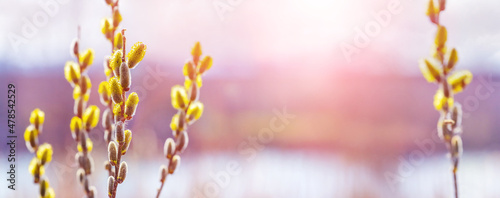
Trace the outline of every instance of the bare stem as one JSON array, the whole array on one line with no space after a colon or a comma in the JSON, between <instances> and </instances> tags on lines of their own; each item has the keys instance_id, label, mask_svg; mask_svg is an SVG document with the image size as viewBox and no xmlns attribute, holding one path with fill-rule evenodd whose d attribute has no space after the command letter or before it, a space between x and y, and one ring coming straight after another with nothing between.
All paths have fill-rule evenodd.
<instances>
[{"instance_id":1,"label":"bare stem","mask_svg":"<svg viewBox=\"0 0 500 198\"><path fill-rule=\"evenodd\" d=\"M122 45L123 45L122 48L123 52L122 55L123 53L122 58L122 62L125 62L126 48L126 43L125 30L127 29L122 29L122 40L123 38Z\"/></svg>"},{"instance_id":2,"label":"bare stem","mask_svg":"<svg viewBox=\"0 0 500 198\"><path fill-rule=\"evenodd\" d=\"M455 194L455 198L456 198L460 197L458 195L458 188L457 177L457 173L458 159L454 164L453 170L454 186Z\"/></svg>"},{"instance_id":3,"label":"bare stem","mask_svg":"<svg viewBox=\"0 0 500 198\"><path fill-rule=\"evenodd\" d=\"M164 185L165 181L163 181L162 180L161 185L157 192L156 198L159 198Z\"/></svg>"}]
</instances>

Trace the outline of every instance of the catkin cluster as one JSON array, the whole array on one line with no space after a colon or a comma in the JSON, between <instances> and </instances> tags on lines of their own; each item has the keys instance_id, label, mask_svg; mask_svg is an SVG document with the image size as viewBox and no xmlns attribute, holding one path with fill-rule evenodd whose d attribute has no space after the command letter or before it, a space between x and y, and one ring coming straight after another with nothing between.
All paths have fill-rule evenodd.
<instances>
[{"instance_id":1,"label":"catkin cluster","mask_svg":"<svg viewBox=\"0 0 500 198\"><path fill-rule=\"evenodd\" d=\"M212 59L209 55L200 60L202 53L200 42L197 42L191 51L192 59L187 61L184 66L183 71L185 78L184 86L180 85L173 86L171 90L171 98L172 106L179 111L172 117L170 125L174 138L167 138L164 145L164 155L168 160L168 166L162 165L160 168L160 179L161 185L157 193L157 197L159 197L167 176L169 174L173 174L180 162L180 158L179 154L185 150L188 144L188 135L187 131L188 125L192 124L201 117L204 107L202 103L198 100L200 93L199 91L202 85L202 75L212 67Z\"/></svg>"},{"instance_id":2,"label":"catkin cluster","mask_svg":"<svg viewBox=\"0 0 500 198\"><path fill-rule=\"evenodd\" d=\"M126 128L126 122L132 119L136 111L139 100L137 93L133 92L127 95L131 85L131 70L137 67L138 63L142 61L145 55L147 47L142 42L138 42L133 45L127 56L125 50L126 43L125 30L123 29L115 34L122 19L118 9L118 0L106 0L106 3L111 7L112 13L112 18L104 18L101 24L101 31L111 43L112 48L112 53L110 57L106 57L104 64L105 74L108 80L100 83L99 90L100 98L103 105L107 107L103 114L102 123L105 130L104 137L108 145L108 161L103 165L109 174L108 181L108 197L116 197L118 184L122 183L125 180L128 169L127 163L121 160L122 156L125 155L130 145L132 137L132 131Z\"/></svg>"},{"instance_id":3,"label":"catkin cluster","mask_svg":"<svg viewBox=\"0 0 500 198\"><path fill-rule=\"evenodd\" d=\"M460 104L454 100L454 94L460 93L472 80L473 76L471 72L467 70L454 71L458 58L457 52L455 48L449 48L446 46L447 36L447 29L439 21L441 13L445 10L446 0L439 0L436 4L434 0L430 0L428 6L427 14L433 24L437 25L437 31L434 44L431 50L431 56L420 61L420 68L426 80L429 82L438 84L439 88L434 96L434 106L436 110L440 112L440 117L437 126L438 135L446 145L449 151L452 163L452 169L454 177L455 187L455 194L458 198L458 190L456 180L456 173L459 161L463 148L461 135L462 133L462 109Z\"/></svg>"},{"instance_id":4,"label":"catkin cluster","mask_svg":"<svg viewBox=\"0 0 500 198\"><path fill-rule=\"evenodd\" d=\"M41 198L55 198L55 193L52 187L50 187L48 179L44 174L45 172L45 168L52 159L53 154L53 150L50 144L46 143L39 145L38 138L41 133L42 135L42 127L44 122L45 116L44 112L37 108L31 113L30 120L30 125L26 129L24 134L24 138L26 142L26 145L29 151L36 154L29 164L29 172L33 175L34 179L34 183L38 183L40 188L39 194Z\"/></svg>"},{"instance_id":5,"label":"catkin cluster","mask_svg":"<svg viewBox=\"0 0 500 198\"><path fill-rule=\"evenodd\" d=\"M106 39L110 41L112 46L111 50L112 54L116 49L120 49L123 47L122 32L118 31L119 32L115 32L117 31L120 24L123 19L119 11L119 7L118 6L119 0L105 0L106 4L110 6L112 16L110 17L103 18L101 22L101 29L102 35L103 33L106 38ZM110 69L105 65L105 70L106 76L108 76L112 75Z\"/></svg>"},{"instance_id":6,"label":"catkin cluster","mask_svg":"<svg viewBox=\"0 0 500 198\"><path fill-rule=\"evenodd\" d=\"M108 81L114 76L114 72L110 65L111 56L106 56L104 60L104 72L107 80L100 83L98 91L101 97L101 102L106 108L102 116L102 123L104 130L104 139L108 145L112 139L114 121L114 116L112 112L113 108L113 103L110 98L109 87ZM122 31L118 31L115 35L115 33L123 19L119 11L118 0L106 0L105 2L109 7L110 5L112 17L107 17L102 19L101 24L101 32L110 43L111 45L111 54L114 55L115 50L122 50L124 46ZM105 168L108 172L109 176L115 175L108 160L107 159L104 163ZM116 54L120 57L121 55Z\"/></svg>"},{"instance_id":7,"label":"catkin cluster","mask_svg":"<svg viewBox=\"0 0 500 198\"><path fill-rule=\"evenodd\" d=\"M76 58L77 62L69 61L67 62L64 69L65 76L67 80L73 88L74 108L74 116L70 122L70 128L72 136L76 143L78 151L75 156L75 159L79 166L76 176L83 188L87 197L91 198L96 196L96 189L94 186L90 186L88 176L94 171L94 162L90 153L92 152L93 144L88 134L99 123L100 110L97 106L93 105L87 107L87 103L89 99L91 87L91 83L90 79L86 73L86 70L92 65L94 57L94 52L92 49L88 49L83 53L79 53L79 38L76 38L72 44L70 53Z\"/></svg>"}]
</instances>

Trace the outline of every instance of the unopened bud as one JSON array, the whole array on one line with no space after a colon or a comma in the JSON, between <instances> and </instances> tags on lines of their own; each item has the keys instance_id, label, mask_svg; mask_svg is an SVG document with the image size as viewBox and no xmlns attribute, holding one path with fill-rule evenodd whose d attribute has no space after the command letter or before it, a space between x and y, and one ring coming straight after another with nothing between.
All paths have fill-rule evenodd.
<instances>
[{"instance_id":1,"label":"unopened bud","mask_svg":"<svg viewBox=\"0 0 500 198\"><path fill-rule=\"evenodd\" d=\"M176 143L177 144L177 148L176 148L178 152L183 152L186 148L188 144L188 135L186 131L180 133Z\"/></svg>"},{"instance_id":2,"label":"unopened bud","mask_svg":"<svg viewBox=\"0 0 500 198\"><path fill-rule=\"evenodd\" d=\"M111 165L115 166L117 163L117 146L115 142L113 141L111 141L108 145L108 158Z\"/></svg>"},{"instance_id":3,"label":"unopened bud","mask_svg":"<svg viewBox=\"0 0 500 198\"><path fill-rule=\"evenodd\" d=\"M118 183L122 183L125 179L128 171L128 167L126 162L124 161L122 162L121 163L119 169L117 181Z\"/></svg>"},{"instance_id":4,"label":"unopened bud","mask_svg":"<svg viewBox=\"0 0 500 198\"><path fill-rule=\"evenodd\" d=\"M76 58L79 57L79 40L76 38L72 41L70 54L74 57Z\"/></svg>"},{"instance_id":5,"label":"unopened bud","mask_svg":"<svg viewBox=\"0 0 500 198\"><path fill-rule=\"evenodd\" d=\"M104 137L105 141L109 143L112 139L111 140L112 136L111 130L107 130L107 128L104 132Z\"/></svg>"},{"instance_id":6,"label":"unopened bud","mask_svg":"<svg viewBox=\"0 0 500 198\"><path fill-rule=\"evenodd\" d=\"M165 165L161 165L160 170L160 181L163 183L166 179L168 172L167 167Z\"/></svg>"},{"instance_id":7,"label":"unopened bud","mask_svg":"<svg viewBox=\"0 0 500 198\"><path fill-rule=\"evenodd\" d=\"M81 168L82 166L83 168L84 161L83 156L84 158L83 153L79 152L78 151L75 155L75 160Z\"/></svg>"},{"instance_id":8,"label":"unopened bud","mask_svg":"<svg viewBox=\"0 0 500 198\"><path fill-rule=\"evenodd\" d=\"M79 168L76 173L77 180L78 180L80 184L83 184L85 177L85 173L84 169L80 168Z\"/></svg>"},{"instance_id":9,"label":"unopened bud","mask_svg":"<svg viewBox=\"0 0 500 198\"><path fill-rule=\"evenodd\" d=\"M107 130L111 130L112 128L112 116L111 112L109 108L107 108L104 112L103 114L102 121L101 120L103 128Z\"/></svg>"},{"instance_id":10,"label":"unopened bud","mask_svg":"<svg viewBox=\"0 0 500 198\"><path fill-rule=\"evenodd\" d=\"M104 166L105 170L110 171L112 167L109 161L104 161Z\"/></svg>"},{"instance_id":11,"label":"unopened bud","mask_svg":"<svg viewBox=\"0 0 500 198\"><path fill-rule=\"evenodd\" d=\"M167 159L171 159L172 158L176 148L176 145L173 139L172 138L168 138L165 142L164 147L164 154Z\"/></svg>"},{"instance_id":12,"label":"unopened bud","mask_svg":"<svg viewBox=\"0 0 500 198\"><path fill-rule=\"evenodd\" d=\"M113 176L109 176L108 179L107 186L108 184L108 196L111 197L112 197L113 193L114 186L115 180Z\"/></svg>"},{"instance_id":13,"label":"unopened bud","mask_svg":"<svg viewBox=\"0 0 500 198\"><path fill-rule=\"evenodd\" d=\"M89 154L85 157L87 157L85 168L85 171L87 175L92 173L94 170L94 161L91 155Z\"/></svg>"},{"instance_id":14,"label":"unopened bud","mask_svg":"<svg viewBox=\"0 0 500 198\"><path fill-rule=\"evenodd\" d=\"M117 124L116 122L115 130L116 138L119 144L122 145L125 139L124 132L124 126L123 122L118 122Z\"/></svg>"},{"instance_id":15,"label":"unopened bud","mask_svg":"<svg viewBox=\"0 0 500 198\"><path fill-rule=\"evenodd\" d=\"M174 155L176 156L173 156L171 161L170 161L168 169L169 173L169 174L173 174L175 170L180 163L180 156L178 155Z\"/></svg>"},{"instance_id":16,"label":"unopened bud","mask_svg":"<svg viewBox=\"0 0 500 198\"><path fill-rule=\"evenodd\" d=\"M131 83L131 79L130 70L127 65L126 63L122 63L122 65L120 67L120 83L124 91L128 91L130 87Z\"/></svg>"},{"instance_id":17,"label":"unopened bud","mask_svg":"<svg viewBox=\"0 0 500 198\"><path fill-rule=\"evenodd\" d=\"M87 156L85 155L81 155L83 156L79 158L79 165L84 171L86 176L87 175L91 173L91 163L89 158L87 154Z\"/></svg>"}]
</instances>

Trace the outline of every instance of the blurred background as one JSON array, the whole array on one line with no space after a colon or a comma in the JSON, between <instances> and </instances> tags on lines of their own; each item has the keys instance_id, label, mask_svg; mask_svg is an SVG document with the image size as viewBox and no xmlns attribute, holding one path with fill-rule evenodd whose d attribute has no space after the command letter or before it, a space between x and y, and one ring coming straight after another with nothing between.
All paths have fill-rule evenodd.
<instances>
[{"instance_id":1,"label":"blurred background","mask_svg":"<svg viewBox=\"0 0 500 198\"><path fill-rule=\"evenodd\" d=\"M130 164L126 181L118 187L118 197L153 197L159 185L159 166L168 163L162 153L164 140L172 135L168 125L176 111L171 107L170 87L183 83L182 67L196 41L201 41L204 54L213 56L214 66L205 74L200 99L205 105L204 115L189 130L189 145L175 174L168 177L161 197L374 197L451 197L453 192L450 160L446 156L446 149L436 136L436 123L439 116L432 104L437 85L426 83L418 68L418 60L429 56L436 29L425 15L427 0L353 0L349 1L305 0L161 0L136 1L120 0L121 28L126 28L127 47L140 40L148 46L145 58L132 73L132 91L137 91L141 100L135 117L128 126L134 133L130 151L122 158ZM73 112L72 88L65 79L63 69L65 62L72 59L69 52L70 44L77 34L77 26L81 27L80 51L92 47L95 51L95 60L88 72L93 84L89 104L97 105L102 109L97 90L99 82L105 79L102 62L110 52L110 44L100 32L100 20L112 14L104 0L38 0L0 0L0 121L7 123L7 84L12 83L16 85L17 176L16 191L6 189L7 165L6 124L1 124L0 197L37 197L38 188L27 170L33 154L28 152L22 137L31 111L40 107L46 114L44 132L39 141L54 145L54 159L45 171L58 197L78 197L84 194L75 177L77 165L74 161L76 146L68 128ZM458 0L448 2L440 21L448 28L448 46L457 48L459 56L458 69L470 69L474 74L474 80L464 92L455 96L464 108L464 154L459 168L458 179L461 197L500 197L500 171L496 166L500 161L500 90L500 28L498 24L500 0ZM98 197L106 197L107 174L102 165L107 156L101 124L90 133L95 146L92 155L96 165L90 181L97 187ZM233 166L239 171L227 171Z\"/></svg>"}]
</instances>

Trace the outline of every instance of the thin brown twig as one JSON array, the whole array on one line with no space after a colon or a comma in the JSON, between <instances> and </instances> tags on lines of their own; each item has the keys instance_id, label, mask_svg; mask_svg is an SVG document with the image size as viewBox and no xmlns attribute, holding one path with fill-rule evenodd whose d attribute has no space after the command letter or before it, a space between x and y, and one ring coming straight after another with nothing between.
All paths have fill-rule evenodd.
<instances>
[{"instance_id":1,"label":"thin brown twig","mask_svg":"<svg viewBox=\"0 0 500 198\"><path fill-rule=\"evenodd\" d=\"M440 56L440 61L443 68L443 80L443 86L448 86L448 82L446 81L448 73L446 67L446 65L444 63L444 55L441 51L440 47L439 46L436 50L438 51L438 55ZM453 163L453 167L452 171L454 180L454 190L455 198L458 198L458 192L457 173L458 163L458 159L455 160L457 161ZM453 124L456 123L452 120L445 120L445 124ZM439 20L440 18L440 16L438 12L436 19L437 17L436 25L440 26ZM448 114L450 109L449 108L446 104L445 113L446 114ZM451 144L448 148L450 152L450 156L454 154L452 152L451 148L452 150ZM448 144L447 142L444 143Z\"/></svg>"},{"instance_id":2,"label":"thin brown twig","mask_svg":"<svg viewBox=\"0 0 500 198\"><path fill-rule=\"evenodd\" d=\"M165 183L166 179L162 181L161 180L161 185L159 189L158 190L156 198L160 198L159 197L163 188L164 184ZM178 151L176 148L172 155L173 156L177 155ZM180 135L176 137L175 136L175 139L177 143L179 136L180 138ZM187 109L189 109L187 108L184 110L183 110L185 114L187 113ZM187 107L189 107L191 103L191 101L189 101ZM187 123L185 127L184 125L186 132L187 130ZM168 164L172 163L170 159Z\"/></svg>"},{"instance_id":3,"label":"thin brown twig","mask_svg":"<svg viewBox=\"0 0 500 198\"><path fill-rule=\"evenodd\" d=\"M161 185L157 192L156 198L159 198L164 185L165 181L163 181L162 180Z\"/></svg>"},{"instance_id":4,"label":"thin brown twig","mask_svg":"<svg viewBox=\"0 0 500 198\"><path fill-rule=\"evenodd\" d=\"M453 170L454 186L455 194L455 198L456 198L460 197L458 195L458 188L457 175L458 159L454 164Z\"/></svg>"}]
</instances>

